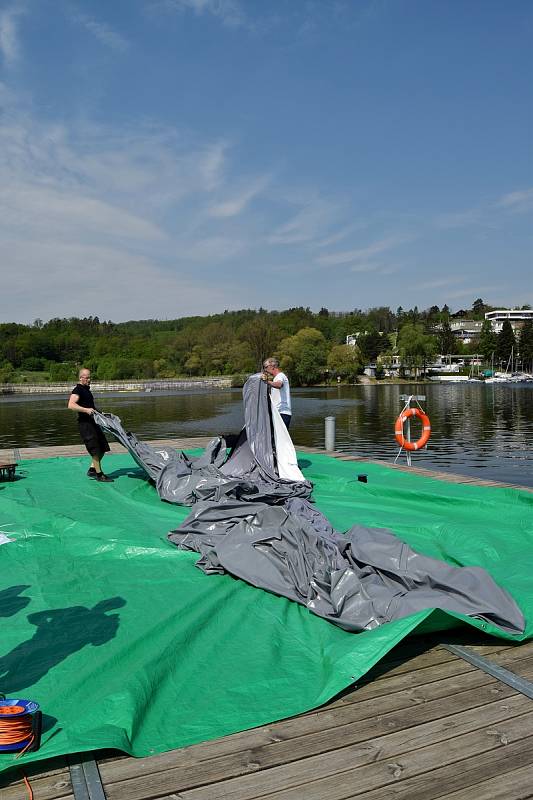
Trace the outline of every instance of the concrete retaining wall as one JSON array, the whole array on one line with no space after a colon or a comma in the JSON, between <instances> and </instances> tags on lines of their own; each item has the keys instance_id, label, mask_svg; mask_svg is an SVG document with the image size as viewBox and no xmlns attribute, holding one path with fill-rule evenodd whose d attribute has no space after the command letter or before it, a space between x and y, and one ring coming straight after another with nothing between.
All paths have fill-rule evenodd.
<instances>
[{"instance_id":1,"label":"concrete retaining wall","mask_svg":"<svg viewBox=\"0 0 533 800\"><path fill-rule=\"evenodd\" d=\"M232 381L231 377L216 377L209 378L178 380L116 381L96 381L90 384L92 392L109 391L137 391L135 392L166 390L174 389L179 390L195 388L205 388L209 389L230 388ZM0 384L0 394L31 394L40 393L69 394L74 385L74 381L69 383L29 384Z\"/></svg>"}]
</instances>

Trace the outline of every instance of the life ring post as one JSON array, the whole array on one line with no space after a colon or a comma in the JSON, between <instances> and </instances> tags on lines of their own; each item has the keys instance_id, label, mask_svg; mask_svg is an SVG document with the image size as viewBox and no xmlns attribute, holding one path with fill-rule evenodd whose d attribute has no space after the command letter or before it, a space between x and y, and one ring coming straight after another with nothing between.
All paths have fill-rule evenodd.
<instances>
[{"instance_id":1,"label":"life ring post","mask_svg":"<svg viewBox=\"0 0 533 800\"><path fill-rule=\"evenodd\" d=\"M400 395L401 399L405 401L404 407L397 418L395 424L395 437L400 447L397 459L403 448L406 452L408 464L411 465L410 456L411 452L419 450L426 446L431 434L431 424L428 416L419 404L419 400L425 400L425 396L405 395ZM422 433L420 437L417 441L411 441L410 428L410 420L415 417L421 420L422 426ZM410 406L412 400L417 401L417 406ZM404 432L404 425L407 421L407 426L406 435Z\"/></svg>"}]
</instances>

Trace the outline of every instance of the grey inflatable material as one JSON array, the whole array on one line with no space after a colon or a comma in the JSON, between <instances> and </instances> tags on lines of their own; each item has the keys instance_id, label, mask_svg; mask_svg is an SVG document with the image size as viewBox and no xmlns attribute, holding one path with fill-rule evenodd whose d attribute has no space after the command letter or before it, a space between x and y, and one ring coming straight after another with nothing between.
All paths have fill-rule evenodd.
<instances>
[{"instance_id":1,"label":"grey inflatable material","mask_svg":"<svg viewBox=\"0 0 533 800\"><path fill-rule=\"evenodd\" d=\"M208 574L229 573L251 584L300 603L314 613L351 632L363 631L432 607L485 620L510 633L522 633L525 627L523 615L511 596L497 584L484 569L476 567L456 567L416 552L390 531L354 525L345 535L335 531L325 516L310 502L311 483L282 481L277 476L270 421L267 389L258 376L251 376L243 390L245 426L233 453L226 459L224 439L213 439L200 459L189 459L187 455L148 446L124 431L117 417L96 413L95 420L107 432L116 435L153 480L162 499L193 506L190 515L167 538L180 548L200 553L197 566Z\"/></svg>"},{"instance_id":2,"label":"grey inflatable material","mask_svg":"<svg viewBox=\"0 0 533 800\"><path fill-rule=\"evenodd\" d=\"M178 529L169 534L169 539L180 548L198 552L202 555L197 564L207 574L228 572L252 584L305 605L309 610L349 631L367 630L428 608L438 608L486 620L512 634L524 631L525 622L521 611L508 593L497 585L485 570L475 567L454 567L444 562L419 554L388 530L354 526L344 535L323 529L319 533L304 516L288 512L285 507L227 502L223 505L200 501Z\"/></svg>"},{"instance_id":3,"label":"grey inflatable material","mask_svg":"<svg viewBox=\"0 0 533 800\"><path fill-rule=\"evenodd\" d=\"M228 459L224 437L217 437L211 440L202 456L194 458L167 448L156 448L142 442L133 434L124 430L120 419L115 415L95 412L94 419L101 429L115 437L132 455L138 464L154 482L159 495L165 501L189 506L201 500L220 502L226 497L240 499L244 502L262 500L267 503L281 503L286 499L293 497L305 498L311 495L312 485L306 480L296 482L280 479L276 471L269 412L270 404L267 387L257 374L248 379L243 390L245 426L234 449Z\"/></svg>"}]
</instances>

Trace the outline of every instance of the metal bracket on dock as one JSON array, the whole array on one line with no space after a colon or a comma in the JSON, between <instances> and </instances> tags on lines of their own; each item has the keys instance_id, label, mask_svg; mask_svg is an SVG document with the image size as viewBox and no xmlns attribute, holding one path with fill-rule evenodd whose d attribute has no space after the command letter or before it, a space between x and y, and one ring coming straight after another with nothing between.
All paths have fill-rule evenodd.
<instances>
[{"instance_id":1,"label":"metal bracket on dock","mask_svg":"<svg viewBox=\"0 0 533 800\"><path fill-rule=\"evenodd\" d=\"M106 800L105 792L101 780L97 763L90 755L81 753L70 756L68 758L73 793L75 800Z\"/></svg>"},{"instance_id":2,"label":"metal bracket on dock","mask_svg":"<svg viewBox=\"0 0 533 800\"><path fill-rule=\"evenodd\" d=\"M533 683L477 654L465 647L458 645L441 643L441 646L453 654L465 660L474 666L499 680L519 692L532 699L533 699Z\"/></svg>"}]
</instances>

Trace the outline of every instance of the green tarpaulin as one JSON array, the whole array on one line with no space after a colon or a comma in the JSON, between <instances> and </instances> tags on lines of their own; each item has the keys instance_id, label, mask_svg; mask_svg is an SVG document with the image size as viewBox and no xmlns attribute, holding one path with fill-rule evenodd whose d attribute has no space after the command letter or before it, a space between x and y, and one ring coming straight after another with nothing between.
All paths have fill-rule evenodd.
<instances>
[{"instance_id":1,"label":"green tarpaulin","mask_svg":"<svg viewBox=\"0 0 533 800\"><path fill-rule=\"evenodd\" d=\"M15 763L92 749L115 748L143 757L256 726L314 708L357 680L405 636L418 628L437 629L457 620L427 611L361 634L347 633L290 601L252 587L228 575L206 576L194 566L198 555L180 551L166 540L166 534L183 520L190 509L163 504L129 455L106 457L106 470L116 478L113 484L99 484L86 478L88 458L35 460L22 463L18 481L0 483L0 531L13 541L2 544L0 688L7 696L37 700L45 714L42 748ZM362 464L339 461L327 456L303 454L299 460L306 478L314 482L316 504L339 530L355 524L390 528L418 551L458 565L481 565L516 599L528 621L523 640L533 635L533 494L511 489L497 489L447 483L374 465L365 465L369 483L356 481ZM501 631L475 619L470 624L501 637ZM14 765L14 755L0 755L0 770Z\"/></svg>"}]
</instances>

